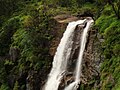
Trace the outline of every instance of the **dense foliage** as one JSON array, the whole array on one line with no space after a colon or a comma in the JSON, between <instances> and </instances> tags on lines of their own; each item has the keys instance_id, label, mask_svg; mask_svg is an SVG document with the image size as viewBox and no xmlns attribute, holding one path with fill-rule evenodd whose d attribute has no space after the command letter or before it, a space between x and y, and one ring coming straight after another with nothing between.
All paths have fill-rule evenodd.
<instances>
[{"instance_id":1,"label":"dense foliage","mask_svg":"<svg viewBox=\"0 0 120 90\"><path fill-rule=\"evenodd\" d=\"M89 15L93 17L96 21L95 22L95 27L103 37L105 41L101 44L103 49L101 53L105 56L105 60L103 62L101 66L101 74L100 79L101 83L100 90L120 90L120 19L120 1L118 0L105 0L107 1L101 0L0 0L0 90L26 90L27 85L30 81L31 89L32 90L39 90L40 88L40 84L43 83L42 81L44 77L44 73L48 73L51 66L51 64L53 56L51 56L49 52L50 46L51 41L55 38L53 32L55 32L54 27L54 21L52 17L59 14L67 14L65 13L71 14L76 16L80 14L83 14L89 16ZM81 90L85 89L81 87ZM88 90L90 90L89 87Z\"/></svg>"},{"instance_id":2,"label":"dense foliage","mask_svg":"<svg viewBox=\"0 0 120 90\"><path fill-rule=\"evenodd\" d=\"M120 89L119 85L120 87L120 19L119 21L116 17L115 18L113 13L110 8L111 7L106 6L106 9L102 12L104 12L98 19L96 22L96 26L97 26L99 31L103 36L105 40L103 43L103 51L105 58L105 59L102 64L101 69L101 78L102 84L101 88L106 90L118 90Z\"/></svg>"}]
</instances>

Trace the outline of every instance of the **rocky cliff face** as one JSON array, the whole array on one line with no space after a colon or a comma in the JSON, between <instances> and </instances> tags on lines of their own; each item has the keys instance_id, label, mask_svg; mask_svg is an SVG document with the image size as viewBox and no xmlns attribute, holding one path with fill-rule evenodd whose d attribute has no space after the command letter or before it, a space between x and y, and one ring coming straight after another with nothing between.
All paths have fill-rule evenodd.
<instances>
[{"instance_id":1,"label":"rocky cliff face","mask_svg":"<svg viewBox=\"0 0 120 90\"><path fill-rule=\"evenodd\" d=\"M100 51L101 49L100 44L101 44L100 40L101 40L97 31L98 30L95 30L91 28L88 33L88 35L87 44L85 49L84 54L82 65L82 72L81 79L81 83L79 88L81 88L81 86L86 87L86 89L89 88L94 88L98 87L99 89L100 69L100 64L102 60L103 59L101 55L101 51ZM73 77L76 64L76 61L78 57L79 48L80 48L79 44L81 40L80 41L81 34L83 30L84 26L83 28L81 25L78 25L76 28L74 35L74 40L73 47L69 63L68 64L68 72L66 72L66 73L62 80L60 85L59 90L63 90L64 87L70 83L73 82L74 78L75 77ZM51 51L51 55L54 55L55 52L61 38L62 35L63 34L58 31L59 35L59 37L57 36L58 37L54 40L53 41ZM72 21L79 19L79 18L68 17L69 19L64 20L60 20L60 16L58 21L58 19L56 20L60 23L57 24L64 26L64 28L61 28L65 30L65 26L67 26L66 23L68 23L70 19ZM85 18L84 16L83 19Z\"/></svg>"}]
</instances>

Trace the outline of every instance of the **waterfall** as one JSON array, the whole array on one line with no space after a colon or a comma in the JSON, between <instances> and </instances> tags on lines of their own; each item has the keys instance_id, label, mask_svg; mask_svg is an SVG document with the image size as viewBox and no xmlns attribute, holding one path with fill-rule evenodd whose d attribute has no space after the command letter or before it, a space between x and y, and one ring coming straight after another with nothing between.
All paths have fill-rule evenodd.
<instances>
[{"instance_id":1,"label":"waterfall","mask_svg":"<svg viewBox=\"0 0 120 90\"><path fill-rule=\"evenodd\" d=\"M66 70L68 61L70 57L72 47L73 41L74 31L77 25L79 24L83 24L86 20L86 19L82 20L79 20L74 22L70 22L67 27L65 32L63 36L57 49L57 51L54 57L53 61L53 65L50 73L48 77L48 79L43 89L44 90L58 90L59 85L61 80L63 77Z\"/></svg>"},{"instance_id":2,"label":"waterfall","mask_svg":"<svg viewBox=\"0 0 120 90\"><path fill-rule=\"evenodd\" d=\"M89 20L87 23L86 28L85 28L81 37L81 42L80 47L79 56L77 61L76 74L75 81L80 81L81 68L81 64L84 51L87 40L87 33L90 27L93 22L93 20Z\"/></svg>"},{"instance_id":3,"label":"waterfall","mask_svg":"<svg viewBox=\"0 0 120 90\"><path fill-rule=\"evenodd\" d=\"M87 38L87 33L90 27L93 22L92 18L91 20L87 20L87 24L84 30L83 31L81 38L80 47L79 54L77 62L76 68L75 72L76 70L75 75L75 81L69 85L69 86L64 89L67 90L77 90L78 86L78 85L80 82L81 66L82 60L82 59L85 47Z\"/></svg>"}]
</instances>

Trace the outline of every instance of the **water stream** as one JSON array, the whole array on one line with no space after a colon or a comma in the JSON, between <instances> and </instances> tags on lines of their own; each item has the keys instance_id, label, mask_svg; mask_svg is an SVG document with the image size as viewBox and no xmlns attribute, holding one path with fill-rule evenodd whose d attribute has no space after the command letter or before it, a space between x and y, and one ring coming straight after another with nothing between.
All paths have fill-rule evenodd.
<instances>
[{"instance_id":1,"label":"water stream","mask_svg":"<svg viewBox=\"0 0 120 90\"><path fill-rule=\"evenodd\" d=\"M69 85L69 86L64 89L66 90L77 90L78 86L80 83L81 67L82 65L82 60L85 47L87 40L87 33L93 22L93 20L87 20L87 22L86 20L87 24L83 31L81 38L80 47L78 59L76 64L75 77L75 81Z\"/></svg>"},{"instance_id":2,"label":"water stream","mask_svg":"<svg viewBox=\"0 0 120 90\"><path fill-rule=\"evenodd\" d=\"M85 20L80 20L72 22L69 23L63 36L57 49L55 56L54 56L52 68L50 73L48 77L48 79L43 89L44 90L58 90L59 85L66 71L68 60L69 60L72 48L73 41L74 31L75 29L78 24L84 24L87 20L87 24L84 30L81 39L82 37L81 45L79 46L81 46L78 59L76 67L75 82L71 83L68 87L65 88L65 90L76 90L79 82L80 82L81 65L82 59L82 58L86 42L87 32L90 27L90 26L93 21L94 20L89 20L83 19Z\"/></svg>"}]
</instances>

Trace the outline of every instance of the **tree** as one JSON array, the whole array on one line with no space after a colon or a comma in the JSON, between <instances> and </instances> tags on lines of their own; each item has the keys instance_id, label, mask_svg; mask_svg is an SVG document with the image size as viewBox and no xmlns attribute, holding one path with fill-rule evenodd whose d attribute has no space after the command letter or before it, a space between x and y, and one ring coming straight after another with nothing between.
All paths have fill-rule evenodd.
<instances>
[{"instance_id":1,"label":"tree","mask_svg":"<svg viewBox=\"0 0 120 90\"><path fill-rule=\"evenodd\" d=\"M108 0L108 3L111 5L114 12L118 19L120 19L120 0L116 0L114 1L112 0Z\"/></svg>"},{"instance_id":2,"label":"tree","mask_svg":"<svg viewBox=\"0 0 120 90\"><path fill-rule=\"evenodd\" d=\"M104 5L109 4L112 8L117 18L120 19L120 0L96 0L96 2L100 2L99 3Z\"/></svg>"}]
</instances>

